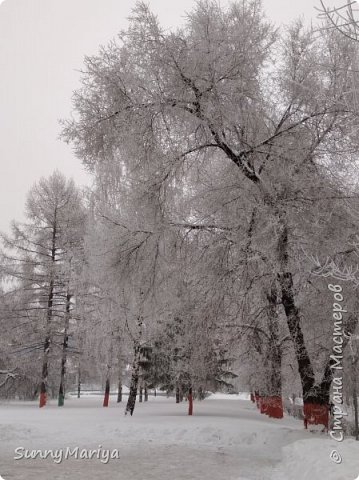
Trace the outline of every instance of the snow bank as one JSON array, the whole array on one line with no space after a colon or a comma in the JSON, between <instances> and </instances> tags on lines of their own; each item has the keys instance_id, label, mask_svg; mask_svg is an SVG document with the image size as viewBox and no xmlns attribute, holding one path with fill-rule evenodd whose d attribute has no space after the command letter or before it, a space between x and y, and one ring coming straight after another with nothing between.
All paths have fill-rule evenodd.
<instances>
[{"instance_id":1,"label":"snow bank","mask_svg":"<svg viewBox=\"0 0 359 480\"><path fill-rule=\"evenodd\" d=\"M359 476L359 443L352 439L348 439L341 443L334 441L323 435L322 438L318 438L299 440L289 445L282 448L283 461L275 468L272 480L302 480L306 479L331 480L356 480ZM342 463L336 464L330 457L333 451L338 452L342 458Z\"/></svg>"}]
</instances>

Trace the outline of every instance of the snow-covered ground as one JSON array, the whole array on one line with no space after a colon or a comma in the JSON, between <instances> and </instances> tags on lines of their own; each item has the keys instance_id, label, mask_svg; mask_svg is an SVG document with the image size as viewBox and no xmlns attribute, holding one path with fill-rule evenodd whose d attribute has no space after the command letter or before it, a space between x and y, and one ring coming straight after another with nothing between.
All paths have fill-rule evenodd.
<instances>
[{"instance_id":1,"label":"snow-covered ground","mask_svg":"<svg viewBox=\"0 0 359 480\"><path fill-rule=\"evenodd\" d=\"M43 409L39 409L36 402L1 402L0 407L0 474L4 480L86 480L98 479L105 480L165 480L217 480L221 478L228 480L356 480L359 474L359 442L349 439L340 444L329 439L327 435L304 431L301 421L290 418L272 420L260 414L248 400L246 395L230 396L217 394L201 402L195 402L193 418L186 415L187 406L185 402L176 405L173 398L151 397L149 402L136 405L134 417L124 416L124 404L118 405L113 397L109 408L101 408L101 397L71 398L66 401L65 407L59 409L53 401ZM106 464L97 458L79 460L72 457L57 464L51 458L41 459L15 460L15 449L21 447L28 450L61 450L65 452L67 447L83 449L99 450L103 456L106 450L118 449L120 459L110 459ZM337 449L343 459L342 464L335 464L330 458L332 449Z\"/></svg>"}]
</instances>

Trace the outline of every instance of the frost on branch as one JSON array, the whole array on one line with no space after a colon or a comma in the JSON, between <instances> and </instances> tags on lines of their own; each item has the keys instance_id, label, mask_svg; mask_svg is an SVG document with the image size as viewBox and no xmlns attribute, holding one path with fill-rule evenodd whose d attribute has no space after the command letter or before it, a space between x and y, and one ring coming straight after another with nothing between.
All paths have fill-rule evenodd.
<instances>
[{"instance_id":1,"label":"frost on branch","mask_svg":"<svg viewBox=\"0 0 359 480\"><path fill-rule=\"evenodd\" d=\"M323 28L330 28L335 29L348 38L359 42L359 31L358 10L355 6L357 2L348 0L345 4L337 7L327 7L324 1L321 0L321 7L316 9L319 11L319 18L326 20L326 26Z\"/></svg>"},{"instance_id":2,"label":"frost on branch","mask_svg":"<svg viewBox=\"0 0 359 480\"><path fill-rule=\"evenodd\" d=\"M313 275L320 276L326 278L330 277L336 279L340 281L351 282L357 287L359 284L359 267L350 265L341 267L332 259L329 257L327 257L323 264L318 257L310 256L311 261L314 266L311 272Z\"/></svg>"}]
</instances>

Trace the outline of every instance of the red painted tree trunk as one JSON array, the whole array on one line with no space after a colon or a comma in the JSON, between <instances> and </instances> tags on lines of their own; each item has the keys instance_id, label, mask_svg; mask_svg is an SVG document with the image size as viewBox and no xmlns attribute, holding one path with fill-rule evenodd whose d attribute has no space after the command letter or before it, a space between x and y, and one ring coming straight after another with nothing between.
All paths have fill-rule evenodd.
<instances>
[{"instance_id":1,"label":"red painted tree trunk","mask_svg":"<svg viewBox=\"0 0 359 480\"><path fill-rule=\"evenodd\" d=\"M103 407L108 407L109 401L110 387L110 383L109 379L106 379L105 394L104 396Z\"/></svg>"},{"instance_id":2,"label":"red painted tree trunk","mask_svg":"<svg viewBox=\"0 0 359 480\"><path fill-rule=\"evenodd\" d=\"M49 355L50 345L50 338L47 336L44 343L43 365L42 366L42 379L40 388L40 392L39 407L41 408L45 406L47 402L47 390L48 368Z\"/></svg>"},{"instance_id":3,"label":"red painted tree trunk","mask_svg":"<svg viewBox=\"0 0 359 480\"><path fill-rule=\"evenodd\" d=\"M46 404L46 390L45 392L41 391L40 393L39 406L41 408L45 406Z\"/></svg>"},{"instance_id":4,"label":"red painted tree trunk","mask_svg":"<svg viewBox=\"0 0 359 480\"><path fill-rule=\"evenodd\" d=\"M283 409L282 398L279 396L270 396L268 397L267 398L267 415L272 418L280 419L283 418Z\"/></svg>"},{"instance_id":5,"label":"red painted tree trunk","mask_svg":"<svg viewBox=\"0 0 359 480\"><path fill-rule=\"evenodd\" d=\"M329 421L329 410L327 405L321 405L317 403L312 403L304 402L303 408L304 418L304 425L307 430L308 425L323 425L328 431Z\"/></svg>"},{"instance_id":6,"label":"red painted tree trunk","mask_svg":"<svg viewBox=\"0 0 359 480\"><path fill-rule=\"evenodd\" d=\"M266 396L260 396L260 413L263 414L267 414L268 405L267 398Z\"/></svg>"}]
</instances>

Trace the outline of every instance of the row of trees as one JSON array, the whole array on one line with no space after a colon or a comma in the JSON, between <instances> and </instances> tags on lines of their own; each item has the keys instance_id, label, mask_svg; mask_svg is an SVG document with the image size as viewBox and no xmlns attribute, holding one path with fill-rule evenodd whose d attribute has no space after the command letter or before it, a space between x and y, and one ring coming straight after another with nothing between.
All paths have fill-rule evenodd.
<instances>
[{"instance_id":1,"label":"row of trees","mask_svg":"<svg viewBox=\"0 0 359 480\"><path fill-rule=\"evenodd\" d=\"M166 32L145 4L139 3L133 11L128 29L95 56L86 58L81 88L74 95L74 119L64 123L63 134L94 179L92 190L86 194L85 209L78 198L69 208L68 226L46 227L46 249L36 236L31 244L28 233L22 241L20 228L14 238L5 238L5 246L34 256L35 268L28 273L4 256L5 273L13 278L20 310L23 306L24 282L43 271L38 255L44 254L46 278L31 284L29 302L36 302L35 319L44 329L42 384L46 384L50 329L61 325L64 349L75 292L79 320L74 323L82 350L95 341L98 360L106 365L108 385L112 366L130 362L132 375L127 411L133 411L140 382L184 393L230 387L238 375L242 386L272 398L294 389L302 393L306 409L328 404L333 376L332 340L333 328L325 276L340 278L344 284L346 308L344 348L357 326L356 276L347 266L356 264L358 215L357 168L359 110L356 101L358 50L357 44L333 28L311 29L296 21L281 34L266 19L258 0L234 2L226 10L210 0L199 2L181 29ZM140 368L145 348L152 352L151 368ZM45 301L46 316L38 316ZM40 295L34 300L34 284Z\"/></svg>"},{"instance_id":2,"label":"row of trees","mask_svg":"<svg viewBox=\"0 0 359 480\"><path fill-rule=\"evenodd\" d=\"M223 352L214 348L215 341L200 338L204 331L195 326L197 342L204 343L202 350L203 357L193 350L200 345L194 343L186 329L193 321L186 303L187 288L184 281L173 278L174 266L170 266L168 273L172 276L162 280L176 282L184 290L177 300L163 297L160 302L147 293L141 280L144 272L148 282L155 282L151 268L143 272L137 257L133 262L132 253L123 255L127 266L119 265L115 245L119 242L127 249L135 251L138 247L129 236L119 238L112 230L117 224L103 213L104 203L96 200L93 192L81 192L59 172L40 180L29 192L26 208L26 223L13 222L11 235L2 235L3 247L1 261L3 284L1 316L3 330L1 358L4 378L2 387L8 387L7 393L33 398L38 394L40 407L44 406L49 393L57 396L59 407L64 404L66 366L70 371L70 378L67 383L73 386L75 373L78 380L105 384L104 406L108 405L111 380L118 376L119 402L126 369L132 362L130 392L127 410L133 413L137 390L148 389L161 388L182 396L192 388L191 373L196 386L204 392L211 384L222 383ZM53 372L49 379L49 369L52 365ZM53 391L58 381L58 392ZM195 373L200 364L202 371Z\"/></svg>"}]
</instances>

